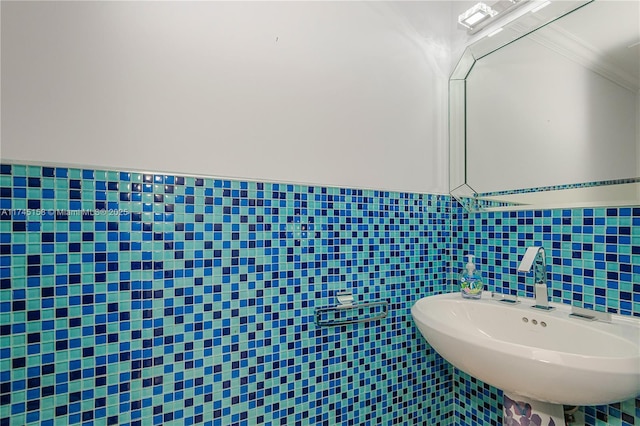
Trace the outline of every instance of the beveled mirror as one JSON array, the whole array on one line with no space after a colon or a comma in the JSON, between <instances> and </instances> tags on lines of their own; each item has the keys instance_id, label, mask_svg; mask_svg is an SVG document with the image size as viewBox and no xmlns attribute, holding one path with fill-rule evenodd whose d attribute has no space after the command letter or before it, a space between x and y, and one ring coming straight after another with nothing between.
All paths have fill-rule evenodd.
<instances>
[{"instance_id":1,"label":"beveled mirror","mask_svg":"<svg viewBox=\"0 0 640 426\"><path fill-rule=\"evenodd\" d=\"M553 2L546 8L535 13L528 12L506 25L501 32L491 37L484 37L467 48L450 79L450 192L468 211L571 207L640 205L640 1L595 0Z\"/></svg>"}]
</instances>

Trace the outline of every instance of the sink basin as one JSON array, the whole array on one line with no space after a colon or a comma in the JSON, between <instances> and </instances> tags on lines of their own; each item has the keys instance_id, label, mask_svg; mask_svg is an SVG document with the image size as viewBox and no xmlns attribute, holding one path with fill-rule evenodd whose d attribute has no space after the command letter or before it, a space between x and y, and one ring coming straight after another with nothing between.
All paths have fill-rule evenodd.
<instances>
[{"instance_id":1,"label":"sink basin","mask_svg":"<svg viewBox=\"0 0 640 426\"><path fill-rule=\"evenodd\" d=\"M494 300L486 292L480 300L464 300L458 292L421 298L412 308L412 316L422 334L433 348L444 358L461 370L506 392L513 393L536 400L556 404L579 405L598 405L627 400L640 394L640 319L612 314L612 322L586 321L569 317L571 306L555 305L554 311L543 311L531 308L534 303L533 299L520 298L520 304L510 305Z\"/></svg>"}]
</instances>

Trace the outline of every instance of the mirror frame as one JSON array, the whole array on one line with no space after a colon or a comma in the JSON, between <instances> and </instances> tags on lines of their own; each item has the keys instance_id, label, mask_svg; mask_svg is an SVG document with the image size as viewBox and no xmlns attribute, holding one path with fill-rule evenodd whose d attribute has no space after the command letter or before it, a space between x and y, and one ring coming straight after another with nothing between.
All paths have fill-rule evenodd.
<instances>
[{"instance_id":1,"label":"mirror frame","mask_svg":"<svg viewBox=\"0 0 640 426\"><path fill-rule=\"evenodd\" d=\"M541 13L521 13L502 27L502 31L495 37L484 36L468 45L450 77L449 84L449 180L450 193L468 212L573 207L596 207L637 204L627 199L621 200L612 199L608 194L614 185L619 190L640 193L640 177L624 179L530 188L518 188L504 191L481 193L475 191L467 178L466 144L467 140L466 109L466 80L477 61L497 50L589 4L595 0L573 0L575 1L554 2ZM574 196L582 190L594 191L594 187L596 191L587 202L583 202ZM499 27L494 25L483 32L489 34Z\"/></svg>"}]
</instances>

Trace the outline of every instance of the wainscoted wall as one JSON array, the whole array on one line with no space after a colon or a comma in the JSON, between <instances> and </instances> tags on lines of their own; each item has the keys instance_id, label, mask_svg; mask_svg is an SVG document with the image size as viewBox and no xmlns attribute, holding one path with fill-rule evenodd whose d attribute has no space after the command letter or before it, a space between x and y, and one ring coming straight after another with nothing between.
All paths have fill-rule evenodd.
<instances>
[{"instance_id":1,"label":"wainscoted wall","mask_svg":"<svg viewBox=\"0 0 640 426\"><path fill-rule=\"evenodd\" d=\"M553 302L571 304L628 315L640 316L640 207L567 209L467 214L456 201L452 208L452 270L456 271L464 266L464 254L475 253L477 262L488 279L488 290L533 297L532 274L524 275L516 273L517 265L527 246L538 245L545 247ZM501 407L502 395L500 391L459 371L454 369L454 400L456 425L501 425ZM584 408L586 423L590 425L640 425L640 399L632 400L610 405Z\"/></svg>"},{"instance_id":2,"label":"wainscoted wall","mask_svg":"<svg viewBox=\"0 0 640 426\"><path fill-rule=\"evenodd\" d=\"M0 168L0 425L108 424L143 425L153 424L274 425L448 424L453 418L451 367L426 344L414 326L409 311L416 299L445 290L450 242L449 197L154 174L4 164ZM389 317L376 324L326 328L315 327L314 308L335 303L334 292L350 288L359 300L388 300L390 305Z\"/></svg>"},{"instance_id":3,"label":"wainscoted wall","mask_svg":"<svg viewBox=\"0 0 640 426\"><path fill-rule=\"evenodd\" d=\"M515 267L526 246L540 243L548 249L554 301L612 310L627 315L640 315L640 208L555 210L530 212L466 214L446 196L226 180L197 177L5 164L0 166L0 425L106 424L144 425L152 418L154 424L264 425L291 424L355 425L366 424L427 424L488 425L500 423L500 391L450 367L424 342L411 321L410 308L419 297L455 289L449 271L461 269L465 253L472 251L489 279L489 288L532 296L531 277L516 276ZM334 292L350 288L359 300L389 300L389 317L376 324L318 329L313 322L314 308L335 303ZM640 400L584 409L588 425L631 425L640 423Z\"/></svg>"}]
</instances>

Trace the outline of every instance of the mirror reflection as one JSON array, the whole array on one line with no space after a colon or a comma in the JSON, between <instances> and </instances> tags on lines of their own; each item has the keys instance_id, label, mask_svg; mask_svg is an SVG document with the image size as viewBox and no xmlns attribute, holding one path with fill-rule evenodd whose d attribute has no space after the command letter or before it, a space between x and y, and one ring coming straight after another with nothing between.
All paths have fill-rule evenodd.
<instances>
[{"instance_id":1,"label":"mirror reflection","mask_svg":"<svg viewBox=\"0 0 640 426\"><path fill-rule=\"evenodd\" d=\"M451 94L452 98L452 193L470 209L553 207L561 206L624 205L640 204L640 130L640 1L593 1L521 38L479 58L466 59L469 71L461 86L456 87L452 78ZM456 138L463 141L464 147L455 148ZM456 110L465 117L456 119ZM455 103L465 101L463 109Z\"/></svg>"}]
</instances>

